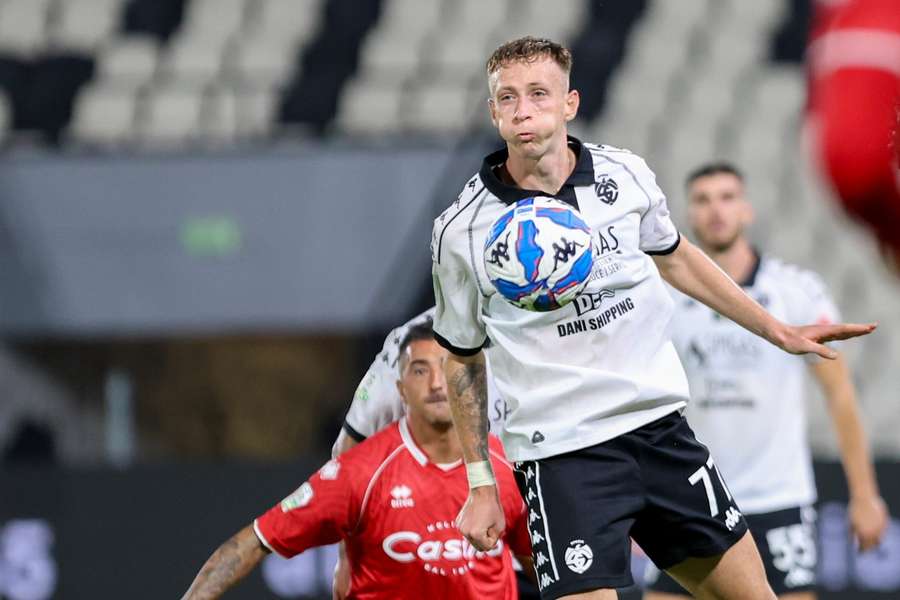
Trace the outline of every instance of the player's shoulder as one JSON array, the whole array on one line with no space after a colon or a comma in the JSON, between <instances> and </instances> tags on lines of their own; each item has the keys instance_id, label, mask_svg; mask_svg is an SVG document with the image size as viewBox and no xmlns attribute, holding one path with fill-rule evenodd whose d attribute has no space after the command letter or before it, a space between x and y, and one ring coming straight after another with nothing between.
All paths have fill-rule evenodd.
<instances>
[{"instance_id":1,"label":"player's shoulder","mask_svg":"<svg viewBox=\"0 0 900 600\"><path fill-rule=\"evenodd\" d=\"M596 166L604 162L627 167L628 168L639 170L649 169L647 162L644 158L628 149L618 147L607 144L589 143L583 143L584 147L588 149Z\"/></svg>"},{"instance_id":2,"label":"player's shoulder","mask_svg":"<svg viewBox=\"0 0 900 600\"><path fill-rule=\"evenodd\" d=\"M434 261L438 263L446 247L453 244L460 233L464 233L468 222L464 215L474 212L477 208L479 200L489 193L479 173L476 173L466 182L454 201L442 211L434 221L431 248Z\"/></svg>"},{"instance_id":3,"label":"player's shoulder","mask_svg":"<svg viewBox=\"0 0 900 600\"><path fill-rule=\"evenodd\" d=\"M770 255L762 255L760 259L759 272L757 276L758 280L767 281L775 286L804 291L808 293L821 293L827 290L826 284L821 276L815 271Z\"/></svg>"},{"instance_id":4,"label":"player's shoulder","mask_svg":"<svg viewBox=\"0 0 900 600\"><path fill-rule=\"evenodd\" d=\"M404 445L399 430L398 423L395 422L359 443L333 460L338 462L342 467L353 470L357 477L374 475L376 471L402 451Z\"/></svg>"}]
</instances>

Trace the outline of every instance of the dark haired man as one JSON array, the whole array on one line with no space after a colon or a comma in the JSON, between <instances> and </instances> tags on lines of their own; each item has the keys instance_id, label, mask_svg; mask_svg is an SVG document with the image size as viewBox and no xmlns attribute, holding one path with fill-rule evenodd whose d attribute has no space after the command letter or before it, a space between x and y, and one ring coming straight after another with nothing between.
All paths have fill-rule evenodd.
<instances>
[{"instance_id":1,"label":"dark haired man","mask_svg":"<svg viewBox=\"0 0 900 600\"><path fill-rule=\"evenodd\" d=\"M500 479L501 510L512 526L500 545L480 552L462 538L452 523L468 494L460 446L449 411L443 367L448 353L435 343L429 322L410 328L399 347L399 379L396 385L404 402L407 416L329 462L290 495L218 548L200 571L183 600L205 600L218 597L249 573L270 550L288 558L310 547L344 541L352 568L348 599L381 599L517 599L516 580L512 565L512 551L529 565L530 546L525 522L528 516L497 438L490 439L490 460Z\"/></svg>"},{"instance_id":2,"label":"dark haired man","mask_svg":"<svg viewBox=\"0 0 900 600\"><path fill-rule=\"evenodd\" d=\"M769 583L782 600L813 600L817 562L814 504L816 493L806 432L805 404L807 371L812 373L824 393L837 434L850 492L849 517L852 530L863 551L877 544L887 525L887 513L879 492L858 411L852 379L843 356L831 361L787 355L692 299L672 289L676 305L672 337L688 376L692 398L685 415L700 440L709 447L747 521L764 563ZM729 163L712 163L698 167L686 181L689 225L699 246L756 301L785 323L837 322L839 314L818 275L756 252L744 234L753 219L753 208L746 198L743 174ZM674 600L685 596L681 587L668 576L650 568L646 600Z\"/></svg>"}]
</instances>

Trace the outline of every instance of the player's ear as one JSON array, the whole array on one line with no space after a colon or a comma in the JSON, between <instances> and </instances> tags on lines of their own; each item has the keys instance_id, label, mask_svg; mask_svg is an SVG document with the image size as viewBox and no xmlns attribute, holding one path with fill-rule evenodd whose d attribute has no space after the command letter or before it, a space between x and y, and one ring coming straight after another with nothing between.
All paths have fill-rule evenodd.
<instances>
[{"instance_id":1,"label":"player's ear","mask_svg":"<svg viewBox=\"0 0 900 600\"><path fill-rule=\"evenodd\" d=\"M492 98L488 98L488 103L491 121L495 128L499 127L498 122L496 111L496 104Z\"/></svg>"},{"instance_id":2,"label":"player's ear","mask_svg":"<svg viewBox=\"0 0 900 600\"><path fill-rule=\"evenodd\" d=\"M744 204L743 215L743 221L745 226L749 226L755 222L756 214L755 210L752 204L745 200L743 204Z\"/></svg>"},{"instance_id":3,"label":"player's ear","mask_svg":"<svg viewBox=\"0 0 900 600\"><path fill-rule=\"evenodd\" d=\"M565 119L567 122L572 120L576 117L580 103L580 95L577 90L571 89L566 93L565 115Z\"/></svg>"}]
</instances>

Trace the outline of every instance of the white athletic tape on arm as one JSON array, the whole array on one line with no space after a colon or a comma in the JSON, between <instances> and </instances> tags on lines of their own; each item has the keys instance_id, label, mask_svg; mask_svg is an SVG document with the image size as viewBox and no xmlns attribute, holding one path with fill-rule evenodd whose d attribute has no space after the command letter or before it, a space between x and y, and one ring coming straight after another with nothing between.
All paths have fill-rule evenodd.
<instances>
[{"instance_id":1,"label":"white athletic tape on arm","mask_svg":"<svg viewBox=\"0 0 900 600\"><path fill-rule=\"evenodd\" d=\"M467 463L466 468L468 479L470 489L487 486L494 486L496 482L490 461L478 461L480 462Z\"/></svg>"}]
</instances>

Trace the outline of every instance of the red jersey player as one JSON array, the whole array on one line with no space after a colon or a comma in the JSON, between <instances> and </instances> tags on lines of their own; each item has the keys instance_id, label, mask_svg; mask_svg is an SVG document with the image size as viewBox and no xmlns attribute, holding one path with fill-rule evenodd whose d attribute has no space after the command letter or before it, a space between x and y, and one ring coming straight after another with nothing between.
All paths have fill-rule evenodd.
<instances>
[{"instance_id":1,"label":"red jersey player","mask_svg":"<svg viewBox=\"0 0 900 600\"><path fill-rule=\"evenodd\" d=\"M810 69L810 113L813 137L819 161L832 185L849 213L867 223L900 264L900 172L898 168L900 109L900 7L897 0L819 0L807 58Z\"/></svg>"},{"instance_id":2,"label":"red jersey player","mask_svg":"<svg viewBox=\"0 0 900 600\"><path fill-rule=\"evenodd\" d=\"M517 597L511 550L531 564L525 505L519 494L510 465L505 460L499 440L491 438L492 463L498 478L506 520L514 525L493 550L478 553L457 530L454 521L468 495L468 481L457 434L453 428L443 371L446 352L435 341L429 324L411 329L401 345L399 391L406 404L407 416L326 464L298 489L220 547L206 563L182 600L215 599L251 571L269 550L290 558L308 548L344 540L352 568L349 599L485 598L511 600Z\"/></svg>"}]
</instances>

